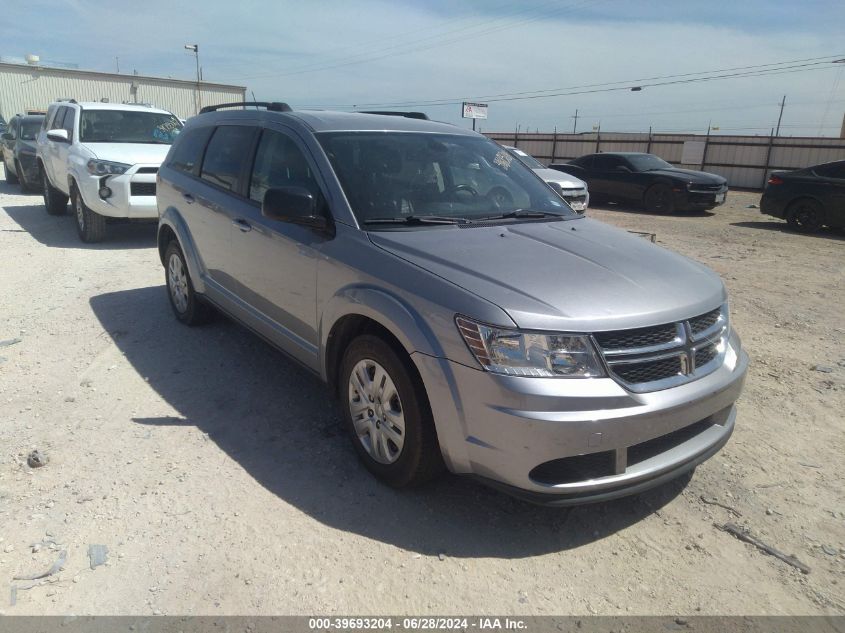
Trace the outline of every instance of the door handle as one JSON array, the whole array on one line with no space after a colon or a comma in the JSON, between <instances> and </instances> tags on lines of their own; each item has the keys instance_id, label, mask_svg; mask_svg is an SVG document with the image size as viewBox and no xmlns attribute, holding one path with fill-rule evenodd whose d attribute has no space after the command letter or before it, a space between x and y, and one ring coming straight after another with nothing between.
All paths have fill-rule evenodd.
<instances>
[{"instance_id":1,"label":"door handle","mask_svg":"<svg viewBox=\"0 0 845 633\"><path fill-rule=\"evenodd\" d=\"M195 200L194 196L189 193L183 193L182 196L186 203L188 204L192 204Z\"/></svg>"},{"instance_id":2,"label":"door handle","mask_svg":"<svg viewBox=\"0 0 845 633\"><path fill-rule=\"evenodd\" d=\"M232 220L232 224L238 228L241 231L245 233L251 231L253 227L245 220L240 218Z\"/></svg>"}]
</instances>

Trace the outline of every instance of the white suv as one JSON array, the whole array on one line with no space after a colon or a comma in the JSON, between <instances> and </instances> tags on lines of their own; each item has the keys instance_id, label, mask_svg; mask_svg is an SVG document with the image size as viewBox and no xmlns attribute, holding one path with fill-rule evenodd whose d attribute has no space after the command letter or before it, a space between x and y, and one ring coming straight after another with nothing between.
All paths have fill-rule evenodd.
<instances>
[{"instance_id":1,"label":"white suv","mask_svg":"<svg viewBox=\"0 0 845 633\"><path fill-rule=\"evenodd\" d=\"M182 127L181 121L170 112L142 105L102 103L79 103L69 100L55 102L50 105L37 141L37 158L42 180L43 193L46 210L51 215L65 214L69 197L75 212L79 236L83 242L100 242L106 235L106 218L142 219L157 220L156 191L156 177L160 165Z\"/></svg>"}]
</instances>

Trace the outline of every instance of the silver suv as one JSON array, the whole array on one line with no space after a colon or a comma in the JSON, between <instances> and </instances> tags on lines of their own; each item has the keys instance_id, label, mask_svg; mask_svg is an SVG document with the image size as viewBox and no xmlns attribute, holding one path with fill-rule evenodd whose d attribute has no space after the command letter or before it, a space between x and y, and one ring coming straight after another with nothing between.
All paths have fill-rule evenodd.
<instances>
[{"instance_id":1,"label":"silver suv","mask_svg":"<svg viewBox=\"0 0 845 633\"><path fill-rule=\"evenodd\" d=\"M264 109L209 109L188 121L158 173L159 247L170 302L178 320L191 326L208 318L211 305L232 316L322 378L341 401L344 420L357 453L371 473L395 487L421 483L444 469L472 475L535 502L562 505L607 499L640 491L687 472L717 452L731 435L748 359L729 324L726 291L718 275L696 262L572 211L534 172L499 145L473 132L417 118L356 113L292 111L285 104L271 103ZM477 190L471 182L496 182L509 191L507 197Z\"/></svg>"}]
</instances>

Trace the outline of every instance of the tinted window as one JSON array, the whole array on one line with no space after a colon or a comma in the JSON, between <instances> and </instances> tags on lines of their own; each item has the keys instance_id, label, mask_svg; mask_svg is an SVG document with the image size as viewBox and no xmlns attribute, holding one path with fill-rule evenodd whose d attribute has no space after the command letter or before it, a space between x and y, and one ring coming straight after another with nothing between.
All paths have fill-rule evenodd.
<instances>
[{"instance_id":1,"label":"tinted window","mask_svg":"<svg viewBox=\"0 0 845 633\"><path fill-rule=\"evenodd\" d=\"M845 179L845 162L837 162L816 167L812 170L819 176L826 178Z\"/></svg>"},{"instance_id":2,"label":"tinted window","mask_svg":"<svg viewBox=\"0 0 845 633\"><path fill-rule=\"evenodd\" d=\"M257 151L250 183L249 195L251 199L261 202L267 189L277 187L304 187L317 198L320 192L319 187L304 155L293 141L283 134L267 130L263 134Z\"/></svg>"},{"instance_id":3,"label":"tinted window","mask_svg":"<svg viewBox=\"0 0 845 633\"><path fill-rule=\"evenodd\" d=\"M250 151L256 128L243 126L220 126L214 133L207 147L201 173L202 178L216 185L232 191L239 191L239 180L245 160Z\"/></svg>"},{"instance_id":4,"label":"tinted window","mask_svg":"<svg viewBox=\"0 0 845 633\"><path fill-rule=\"evenodd\" d=\"M178 143L176 143L172 151L168 162L168 166L174 169L187 173L196 174L202 155L204 149L209 137L214 128L210 127L202 127L189 130L181 134Z\"/></svg>"},{"instance_id":5,"label":"tinted window","mask_svg":"<svg viewBox=\"0 0 845 633\"><path fill-rule=\"evenodd\" d=\"M21 122L19 135L22 140L27 140L31 141L36 139L38 132L41 127L41 119L29 119Z\"/></svg>"},{"instance_id":6,"label":"tinted window","mask_svg":"<svg viewBox=\"0 0 845 633\"><path fill-rule=\"evenodd\" d=\"M587 169L591 168L593 163L593 155L587 155L574 159L569 163Z\"/></svg>"},{"instance_id":7,"label":"tinted window","mask_svg":"<svg viewBox=\"0 0 845 633\"><path fill-rule=\"evenodd\" d=\"M62 128L63 124L63 121L67 108L62 106L57 109L49 127L50 130Z\"/></svg>"},{"instance_id":8,"label":"tinted window","mask_svg":"<svg viewBox=\"0 0 845 633\"><path fill-rule=\"evenodd\" d=\"M635 170L640 172L653 170L666 169L673 169L672 165L659 157L649 154L642 154L640 155L633 155L628 158L629 162L634 166Z\"/></svg>"},{"instance_id":9,"label":"tinted window","mask_svg":"<svg viewBox=\"0 0 845 633\"><path fill-rule=\"evenodd\" d=\"M593 168L598 171L609 171L620 165L624 165L624 161L620 158L616 156L606 155L598 155L594 157Z\"/></svg>"}]
</instances>

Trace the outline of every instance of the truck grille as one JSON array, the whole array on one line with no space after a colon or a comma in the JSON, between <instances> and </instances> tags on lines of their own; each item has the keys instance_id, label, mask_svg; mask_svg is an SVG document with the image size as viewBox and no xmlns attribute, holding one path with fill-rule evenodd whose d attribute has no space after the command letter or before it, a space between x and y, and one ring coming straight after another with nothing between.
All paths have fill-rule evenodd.
<instances>
[{"instance_id":1,"label":"truck grille","mask_svg":"<svg viewBox=\"0 0 845 633\"><path fill-rule=\"evenodd\" d=\"M729 331L727 309L724 306L684 321L644 328L596 333L593 338L601 350L612 376L621 382L631 391L640 392L652 391L672 387L701 377L715 370L723 357Z\"/></svg>"},{"instance_id":2,"label":"truck grille","mask_svg":"<svg viewBox=\"0 0 845 633\"><path fill-rule=\"evenodd\" d=\"M156 182L130 182L130 192L131 196L156 196Z\"/></svg>"}]
</instances>

